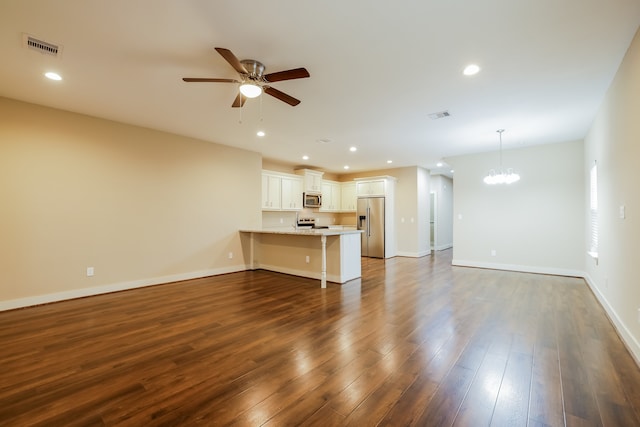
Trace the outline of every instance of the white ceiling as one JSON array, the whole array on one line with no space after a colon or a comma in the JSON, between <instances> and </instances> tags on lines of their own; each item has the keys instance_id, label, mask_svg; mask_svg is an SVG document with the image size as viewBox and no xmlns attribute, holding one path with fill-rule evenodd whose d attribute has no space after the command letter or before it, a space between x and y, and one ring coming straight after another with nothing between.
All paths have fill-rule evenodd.
<instances>
[{"instance_id":1,"label":"white ceiling","mask_svg":"<svg viewBox=\"0 0 640 427\"><path fill-rule=\"evenodd\" d=\"M640 22L640 0L477 0L323 1L283 0L272 2L242 1L176 0L2 0L0 7L0 96L21 100L261 152L265 158L341 173L347 163L351 172L384 168L416 165L436 170L435 163L445 157L498 149L497 128L505 128L504 148L583 139ZM213 48L227 47L240 59L257 59L267 66L266 73L306 66L311 78L273 83L274 87L303 101L295 108L267 95L246 102L240 123L240 109L231 108L238 87L227 83L184 83L182 77L237 78L236 72ZM22 33L64 46L59 59L22 47ZM475 77L463 77L462 68L473 61L483 69ZM41 75L49 69L61 73L63 82L51 82ZM431 121L428 114L448 109L451 117ZM268 134L261 139L254 134L259 128Z\"/></svg>"}]
</instances>

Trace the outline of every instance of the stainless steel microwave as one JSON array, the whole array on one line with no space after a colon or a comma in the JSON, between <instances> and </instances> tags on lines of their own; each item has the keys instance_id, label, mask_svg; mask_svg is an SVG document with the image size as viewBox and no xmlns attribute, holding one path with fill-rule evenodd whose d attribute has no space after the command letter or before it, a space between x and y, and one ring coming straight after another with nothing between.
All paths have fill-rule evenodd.
<instances>
[{"instance_id":1,"label":"stainless steel microwave","mask_svg":"<svg viewBox=\"0 0 640 427\"><path fill-rule=\"evenodd\" d=\"M322 195L320 194L316 194L304 193L303 198L304 203L303 204L305 208L319 208L321 207Z\"/></svg>"}]
</instances>

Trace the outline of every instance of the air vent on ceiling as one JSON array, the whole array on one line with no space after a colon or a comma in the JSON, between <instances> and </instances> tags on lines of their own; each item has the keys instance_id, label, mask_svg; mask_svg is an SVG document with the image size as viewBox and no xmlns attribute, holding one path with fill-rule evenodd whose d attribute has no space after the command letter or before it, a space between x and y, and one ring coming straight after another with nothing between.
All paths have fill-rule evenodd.
<instances>
[{"instance_id":1,"label":"air vent on ceiling","mask_svg":"<svg viewBox=\"0 0 640 427\"><path fill-rule=\"evenodd\" d=\"M447 110L443 111L430 114L427 116L431 119L434 120L443 118L448 117L451 115Z\"/></svg>"},{"instance_id":2,"label":"air vent on ceiling","mask_svg":"<svg viewBox=\"0 0 640 427\"><path fill-rule=\"evenodd\" d=\"M58 57L62 50L62 46L52 43L41 40L34 37L28 34L23 33L23 45L28 48L37 51L41 53L50 55Z\"/></svg>"}]
</instances>

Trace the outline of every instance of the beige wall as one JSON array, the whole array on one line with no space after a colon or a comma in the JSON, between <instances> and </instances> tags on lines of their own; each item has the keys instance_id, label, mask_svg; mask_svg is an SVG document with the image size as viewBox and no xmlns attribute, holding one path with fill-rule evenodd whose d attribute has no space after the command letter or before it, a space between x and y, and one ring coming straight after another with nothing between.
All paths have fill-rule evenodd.
<instances>
[{"instance_id":1,"label":"beige wall","mask_svg":"<svg viewBox=\"0 0 640 427\"><path fill-rule=\"evenodd\" d=\"M417 167L406 167L389 171L388 175L393 176L397 179L395 189L395 217L397 237L396 239L398 255L403 256L418 257L430 254L429 201L429 173L425 169Z\"/></svg>"},{"instance_id":2,"label":"beige wall","mask_svg":"<svg viewBox=\"0 0 640 427\"><path fill-rule=\"evenodd\" d=\"M482 179L490 169L496 166L499 153L487 153L447 158L447 162L455 168L453 259L454 265L464 265L556 274L582 275L584 268L584 209L583 142L575 142L552 144L504 151L503 160L504 167L511 167L521 174L521 181L510 185L486 185ZM496 256L491 255L492 250L496 250Z\"/></svg>"},{"instance_id":3,"label":"beige wall","mask_svg":"<svg viewBox=\"0 0 640 427\"><path fill-rule=\"evenodd\" d=\"M0 98L0 232L0 309L173 280L245 269L238 228L260 227L260 182L261 158L259 154L165 133L6 99ZM87 277L85 269L90 266L95 267L95 276ZM227 257L233 251L233 260Z\"/></svg>"},{"instance_id":4,"label":"beige wall","mask_svg":"<svg viewBox=\"0 0 640 427\"><path fill-rule=\"evenodd\" d=\"M586 245L580 250L585 259L588 282L616 325L618 330L640 364L640 292L637 263L640 255L640 191L637 186L640 181L640 83L640 30L636 35L608 91L585 142L584 173L587 184L590 168L595 160L598 165L599 246L597 262L586 253ZM625 206L626 216L623 220L619 214L620 206ZM583 234L591 236L587 220ZM588 202L588 185L585 189L585 198Z\"/></svg>"}]
</instances>

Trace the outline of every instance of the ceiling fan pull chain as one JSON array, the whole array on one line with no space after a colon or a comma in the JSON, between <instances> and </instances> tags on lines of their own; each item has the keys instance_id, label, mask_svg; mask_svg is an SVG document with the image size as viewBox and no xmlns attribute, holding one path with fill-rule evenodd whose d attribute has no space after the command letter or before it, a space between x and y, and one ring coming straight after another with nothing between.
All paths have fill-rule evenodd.
<instances>
[{"instance_id":1,"label":"ceiling fan pull chain","mask_svg":"<svg viewBox=\"0 0 640 427\"><path fill-rule=\"evenodd\" d=\"M263 120L263 96L260 96L260 117L259 121L262 122Z\"/></svg>"}]
</instances>

